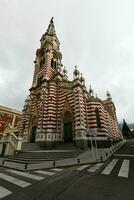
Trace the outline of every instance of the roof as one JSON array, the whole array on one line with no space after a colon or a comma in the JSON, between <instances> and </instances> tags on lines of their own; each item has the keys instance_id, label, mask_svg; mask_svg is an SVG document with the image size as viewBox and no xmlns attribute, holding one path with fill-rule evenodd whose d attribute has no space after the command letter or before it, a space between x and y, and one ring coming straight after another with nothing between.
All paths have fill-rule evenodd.
<instances>
[{"instance_id":1,"label":"roof","mask_svg":"<svg viewBox=\"0 0 134 200\"><path fill-rule=\"evenodd\" d=\"M20 115L22 114L22 112L11 108L0 105L0 111L9 112L7 113L12 113Z\"/></svg>"}]
</instances>

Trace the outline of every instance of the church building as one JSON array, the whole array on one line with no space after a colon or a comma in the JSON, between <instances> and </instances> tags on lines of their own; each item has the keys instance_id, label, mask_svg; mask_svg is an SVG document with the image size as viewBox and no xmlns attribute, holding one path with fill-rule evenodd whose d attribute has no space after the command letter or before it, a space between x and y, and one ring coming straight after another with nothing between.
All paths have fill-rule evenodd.
<instances>
[{"instance_id":1,"label":"church building","mask_svg":"<svg viewBox=\"0 0 134 200\"><path fill-rule=\"evenodd\" d=\"M46 148L51 148L62 143L72 143L76 146L85 149L89 146L90 140L95 138L98 146L107 146L112 141L116 141L120 140L121 136L117 120L115 107L109 92L107 92L107 99L103 101L96 96L95 97L91 85L88 91L85 85L85 79L76 66L74 67L73 80L68 79L66 68L62 64L62 55L60 51L60 43L56 34L54 23L52 18L45 34L41 38L40 43L41 43L40 47L36 52L36 58L34 62L34 73L32 85L30 89L30 93L27 99L26 98L22 114L21 132L25 142L37 143L40 146Z\"/></svg>"}]
</instances>

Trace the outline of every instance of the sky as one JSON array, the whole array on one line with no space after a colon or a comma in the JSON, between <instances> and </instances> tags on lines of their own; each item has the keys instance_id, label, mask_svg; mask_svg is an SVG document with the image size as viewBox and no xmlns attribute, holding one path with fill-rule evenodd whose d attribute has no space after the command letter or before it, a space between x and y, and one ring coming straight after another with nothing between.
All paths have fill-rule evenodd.
<instances>
[{"instance_id":1,"label":"sky","mask_svg":"<svg viewBox=\"0 0 134 200\"><path fill-rule=\"evenodd\" d=\"M128 123L134 123L134 38L134 0L47 0L0 0L0 105L10 107L15 109L22 110L24 101L29 93L29 88L31 87L34 69L34 63L36 49L40 47L40 38L46 31L51 17L54 17L54 21L57 35L61 44L60 47L63 58L62 62L67 68L69 78L72 79L73 75L74 66L77 65L80 72L82 72L86 82L87 90L91 84L98 97L103 100L106 99L106 91L110 92L114 103L116 107L117 116L120 123L124 117Z\"/></svg>"}]
</instances>

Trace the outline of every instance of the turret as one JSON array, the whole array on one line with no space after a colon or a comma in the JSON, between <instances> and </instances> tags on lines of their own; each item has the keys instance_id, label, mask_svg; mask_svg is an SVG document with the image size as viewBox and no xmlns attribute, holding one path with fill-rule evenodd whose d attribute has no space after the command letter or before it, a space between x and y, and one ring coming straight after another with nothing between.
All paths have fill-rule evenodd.
<instances>
[{"instance_id":1,"label":"turret","mask_svg":"<svg viewBox=\"0 0 134 200\"><path fill-rule=\"evenodd\" d=\"M74 69L73 75L74 79L80 78L79 77L80 73L78 69L77 70L77 66L75 66L75 71Z\"/></svg>"},{"instance_id":2,"label":"turret","mask_svg":"<svg viewBox=\"0 0 134 200\"><path fill-rule=\"evenodd\" d=\"M113 101L112 100L112 99L111 95L109 91L107 91L107 100Z\"/></svg>"},{"instance_id":3,"label":"turret","mask_svg":"<svg viewBox=\"0 0 134 200\"><path fill-rule=\"evenodd\" d=\"M89 93L92 98L94 96L94 92L92 88L91 89L91 84L89 88Z\"/></svg>"},{"instance_id":4,"label":"turret","mask_svg":"<svg viewBox=\"0 0 134 200\"><path fill-rule=\"evenodd\" d=\"M64 65L63 74L63 79L66 80L68 79L67 75L67 71L65 66Z\"/></svg>"},{"instance_id":5,"label":"turret","mask_svg":"<svg viewBox=\"0 0 134 200\"><path fill-rule=\"evenodd\" d=\"M82 72L81 74L80 81L82 85L85 85L85 79L83 77Z\"/></svg>"}]
</instances>

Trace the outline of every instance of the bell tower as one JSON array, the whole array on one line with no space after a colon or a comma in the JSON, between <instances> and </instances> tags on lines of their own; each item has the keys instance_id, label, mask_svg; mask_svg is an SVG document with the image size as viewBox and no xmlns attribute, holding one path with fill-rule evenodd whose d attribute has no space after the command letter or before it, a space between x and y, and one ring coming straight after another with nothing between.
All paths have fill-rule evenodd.
<instances>
[{"instance_id":1,"label":"bell tower","mask_svg":"<svg viewBox=\"0 0 134 200\"><path fill-rule=\"evenodd\" d=\"M60 44L56 34L54 23L52 18L45 34L43 34L40 40L41 44L40 48L36 50L36 58L34 62L35 64L34 75L33 79L32 88L42 85L43 80L49 80L53 75L57 67L57 66L61 65L62 54L61 54L59 46L60 46Z\"/></svg>"}]
</instances>

